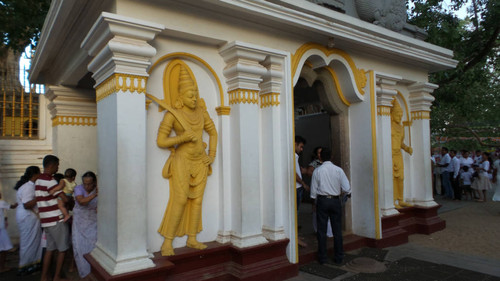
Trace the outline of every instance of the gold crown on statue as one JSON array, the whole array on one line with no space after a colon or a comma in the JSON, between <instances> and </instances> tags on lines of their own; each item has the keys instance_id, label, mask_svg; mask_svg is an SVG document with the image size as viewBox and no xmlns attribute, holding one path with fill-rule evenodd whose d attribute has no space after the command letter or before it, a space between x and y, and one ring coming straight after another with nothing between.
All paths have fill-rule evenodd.
<instances>
[{"instance_id":1,"label":"gold crown on statue","mask_svg":"<svg viewBox=\"0 0 500 281\"><path fill-rule=\"evenodd\" d=\"M180 65L179 81L178 90L179 94L182 94L189 90L193 90L194 91L196 90L196 86L189 73L186 68L182 65Z\"/></svg>"}]
</instances>

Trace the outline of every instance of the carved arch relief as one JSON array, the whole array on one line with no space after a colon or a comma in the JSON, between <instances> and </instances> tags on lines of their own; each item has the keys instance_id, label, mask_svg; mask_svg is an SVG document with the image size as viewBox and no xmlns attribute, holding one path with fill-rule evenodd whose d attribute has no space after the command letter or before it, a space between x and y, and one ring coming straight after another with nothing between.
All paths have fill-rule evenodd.
<instances>
[{"instance_id":1,"label":"carved arch relief","mask_svg":"<svg viewBox=\"0 0 500 281\"><path fill-rule=\"evenodd\" d=\"M309 64L312 69L317 69L323 67L328 67L332 70L331 74L337 81L340 86L344 104L356 103L364 100L364 88L367 82L367 78L363 69L358 69L353 60L348 54L341 50L327 48L319 44L313 43L307 43L299 48L292 57L292 71L293 85L296 84L301 74L298 70L303 68L306 63Z\"/></svg>"}]
</instances>

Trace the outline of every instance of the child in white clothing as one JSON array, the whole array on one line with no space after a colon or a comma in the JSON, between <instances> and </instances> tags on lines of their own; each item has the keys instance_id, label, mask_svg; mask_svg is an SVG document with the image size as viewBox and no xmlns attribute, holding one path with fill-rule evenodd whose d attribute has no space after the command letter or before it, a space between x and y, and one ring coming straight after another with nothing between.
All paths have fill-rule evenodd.
<instances>
[{"instance_id":1,"label":"child in white clothing","mask_svg":"<svg viewBox=\"0 0 500 281\"><path fill-rule=\"evenodd\" d=\"M5 201L1 199L2 197L0 192L0 273L5 272L11 269L5 265L7 251L12 249L13 247L7 232L6 228L8 224L7 218L4 212L9 209L13 209L17 207L17 203L15 204L10 204Z\"/></svg>"},{"instance_id":2,"label":"child in white clothing","mask_svg":"<svg viewBox=\"0 0 500 281\"><path fill-rule=\"evenodd\" d=\"M472 170L467 166L463 166L463 170L461 174L460 172L461 183L464 191L465 191L467 201L468 199L472 200L473 198L471 185L472 183L472 174L473 176Z\"/></svg>"}]
</instances>

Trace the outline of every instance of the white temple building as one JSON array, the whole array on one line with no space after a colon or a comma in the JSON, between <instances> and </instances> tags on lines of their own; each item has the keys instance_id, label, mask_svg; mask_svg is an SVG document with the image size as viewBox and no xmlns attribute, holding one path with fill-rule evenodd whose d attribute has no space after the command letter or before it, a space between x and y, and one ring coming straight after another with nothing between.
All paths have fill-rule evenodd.
<instances>
[{"instance_id":1,"label":"white temple building","mask_svg":"<svg viewBox=\"0 0 500 281\"><path fill-rule=\"evenodd\" d=\"M282 280L297 274L300 252L297 243L297 217L295 196L294 137L302 134L308 141L302 161L305 165L314 146L331 147L335 164L344 169L352 186L352 196L345 207L345 233L362 238L364 245L383 247L406 242L410 233L430 233L444 228L444 221L438 218L431 185L430 134L429 122L432 93L438 86L428 82L428 73L454 68L457 64L451 51L423 41L426 32L406 23L405 1L214 0L71 1L53 0L37 48L30 75L31 82L46 85L47 92L40 99L40 127L44 133L25 148L42 145L45 151L61 158L60 171L72 167L81 175L88 170L96 171L99 179L98 243L89 257L96 278L110 280L116 277L150 279L159 274L168 280L201 279L204 274L240 280ZM170 64L179 60L191 70L218 133L217 153L204 193L202 212L203 229L198 235L199 240L209 245L207 250L183 250L187 237L175 238L176 256L162 258L159 252L164 238L157 232L169 198L169 181L162 177L162 169L171 151L157 147L156 136L165 112L153 99L163 100L171 81L166 73ZM394 99L402 106L406 145L412 146L413 154L404 153L404 199L414 207L397 210L394 205L391 142L391 109ZM2 171L2 191L9 190L30 162L41 166L40 157L22 162L15 160L16 154L11 151L12 159L2 159L2 169L12 168L8 174ZM0 149L8 151L14 140L1 140Z\"/></svg>"}]
</instances>

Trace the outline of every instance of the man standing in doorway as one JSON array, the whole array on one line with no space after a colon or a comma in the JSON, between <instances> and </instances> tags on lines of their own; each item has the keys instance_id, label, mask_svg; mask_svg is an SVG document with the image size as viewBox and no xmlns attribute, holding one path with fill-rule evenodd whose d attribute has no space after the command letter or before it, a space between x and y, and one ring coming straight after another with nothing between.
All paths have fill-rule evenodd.
<instances>
[{"instance_id":1,"label":"man standing in doorway","mask_svg":"<svg viewBox=\"0 0 500 281\"><path fill-rule=\"evenodd\" d=\"M342 264L344 256L342 232L342 192L350 196L351 188L348 180L343 170L339 167L334 165L331 161L331 150L327 148L323 148L320 155L324 162L321 166L314 170L311 183L311 198L315 199L317 216L316 216L318 228L317 234L318 244L318 260L321 265L327 262L327 222L330 220L334 237L334 264Z\"/></svg>"},{"instance_id":2,"label":"man standing in doorway","mask_svg":"<svg viewBox=\"0 0 500 281\"><path fill-rule=\"evenodd\" d=\"M297 212L298 212L303 193L304 193L304 189L308 191L309 191L309 187L302 179L302 173L301 168L299 164L299 154L301 154L304 148L305 143L306 145L306 141L304 138L300 136L296 136L295 139L295 163L296 173L295 177L296 181L296 198ZM299 238L298 241L299 246L306 247L307 247L307 244Z\"/></svg>"}]
</instances>

